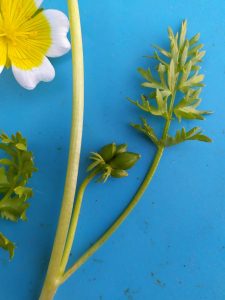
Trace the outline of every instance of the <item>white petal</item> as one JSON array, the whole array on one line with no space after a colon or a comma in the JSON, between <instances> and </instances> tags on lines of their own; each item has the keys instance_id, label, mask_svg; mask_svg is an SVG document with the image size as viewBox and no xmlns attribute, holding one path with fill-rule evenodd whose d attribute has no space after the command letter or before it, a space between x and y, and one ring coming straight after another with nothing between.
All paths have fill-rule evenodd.
<instances>
[{"instance_id":1,"label":"white petal","mask_svg":"<svg viewBox=\"0 0 225 300\"><path fill-rule=\"evenodd\" d=\"M34 0L35 3L38 9L40 7L43 1L44 0Z\"/></svg>"},{"instance_id":2,"label":"white petal","mask_svg":"<svg viewBox=\"0 0 225 300\"><path fill-rule=\"evenodd\" d=\"M4 65L0 66L0 74L1 74L4 68Z\"/></svg>"},{"instance_id":3,"label":"white petal","mask_svg":"<svg viewBox=\"0 0 225 300\"><path fill-rule=\"evenodd\" d=\"M55 71L52 65L49 60L45 57L44 57L41 65L30 70L23 70L18 68L13 65L12 66L12 70L15 77L19 84L26 89L31 90L35 88L37 84L41 81L48 82L53 80L55 76Z\"/></svg>"},{"instance_id":4,"label":"white petal","mask_svg":"<svg viewBox=\"0 0 225 300\"><path fill-rule=\"evenodd\" d=\"M51 32L52 44L50 48L46 54L46 56L51 57L58 57L63 55L67 53L71 48L70 42L67 38L67 34L69 30L70 25L67 16L63 13L57 10L47 10L42 13L45 15L49 22L51 27Z\"/></svg>"}]
</instances>

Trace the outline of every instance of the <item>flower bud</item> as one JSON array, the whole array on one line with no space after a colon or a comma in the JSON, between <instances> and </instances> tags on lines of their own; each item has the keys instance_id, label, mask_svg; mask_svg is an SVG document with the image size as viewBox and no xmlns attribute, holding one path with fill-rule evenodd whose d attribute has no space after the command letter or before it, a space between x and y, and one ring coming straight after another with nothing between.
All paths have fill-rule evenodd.
<instances>
[{"instance_id":1,"label":"flower bud","mask_svg":"<svg viewBox=\"0 0 225 300\"><path fill-rule=\"evenodd\" d=\"M139 159L140 159L141 155L135 153L129 152L126 152L122 153L117 156L110 162L110 166L114 169L118 169L127 170L133 167Z\"/></svg>"},{"instance_id":2,"label":"flower bud","mask_svg":"<svg viewBox=\"0 0 225 300\"><path fill-rule=\"evenodd\" d=\"M121 153L123 153L127 151L127 144L124 144L116 146L116 152L114 156L116 156L120 154Z\"/></svg>"},{"instance_id":3,"label":"flower bud","mask_svg":"<svg viewBox=\"0 0 225 300\"><path fill-rule=\"evenodd\" d=\"M112 169L111 172L111 176L115 178L120 178L128 176L128 173L126 171L119 169Z\"/></svg>"},{"instance_id":4,"label":"flower bud","mask_svg":"<svg viewBox=\"0 0 225 300\"><path fill-rule=\"evenodd\" d=\"M116 151L116 144L114 143L110 143L112 144L109 144L103 147L99 153L105 161L107 161L113 158L114 155Z\"/></svg>"}]
</instances>

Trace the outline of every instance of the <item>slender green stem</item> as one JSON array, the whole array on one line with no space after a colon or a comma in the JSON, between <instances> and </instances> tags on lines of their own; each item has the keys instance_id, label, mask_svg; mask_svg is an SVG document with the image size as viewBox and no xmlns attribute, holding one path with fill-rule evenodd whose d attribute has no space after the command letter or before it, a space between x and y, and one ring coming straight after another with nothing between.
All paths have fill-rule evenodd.
<instances>
[{"instance_id":1,"label":"slender green stem","mask_svg":"<svg viewBox=\"0 0 225 300\"><path fill-rule=\"evenodd\" d=\"M140 199L150 182L156 170L160 160L163 153L163 148L160 147L158 150L154 160L149 171L144 180L141 186L136 194L129 204L122 213L119 217L113 224L102 236L84 255L83 254L79 260L70 268L66 272L59 280L61 285L61 283L62 283L76 271L87 259L100 248L103 243L110 237L126 218L130 213L136 205Z\"/></svg>"},{"instance_id":2,"label":"slender green stem","mask_svg":"<svg viewBox=\"0 0 225 300\"><path fill-rule=\"evenodd\" d=\"M67 172L64 193L60 215L54 244L48 270L44 286L39 300L52 300L58 287L58 274L63 254L67 236L72 212L76 187L79 163L81 144L83 124L84 87L83 58L82 39L78 4L77 0L68 0L68 6L71 29L72 58L73 60L73 100L72 119L71 134L69 154Z\"/></svg>"},{"instance_id":3,"label":"slender green stem","mask_svg":"<svg viewBox=\"0 0 225 300\"><path fill-rule=\"evenodd\" d=\"M78 220L82 203L84 192L88 184L100 171L101 170L97 169L88 175L81 185L78 192L75 205L73 214L70 226L66 244L62 260L60 267L58 276L61 277L64 273L66 266L68 262L71 250L75 236Z\"/></svg>"}]
</instances>

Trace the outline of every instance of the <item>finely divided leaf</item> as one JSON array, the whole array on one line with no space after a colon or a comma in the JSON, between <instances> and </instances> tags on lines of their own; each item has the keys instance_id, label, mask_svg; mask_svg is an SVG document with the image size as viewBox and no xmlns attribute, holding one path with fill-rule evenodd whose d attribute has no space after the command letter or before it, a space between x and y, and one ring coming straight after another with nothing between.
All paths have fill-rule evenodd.
<instances>
[{"instance_id":1,"label":"finely divided leaf","mask_svg":"<svg viewBox=\"0 0 225 300\"><path fill-rule=\"evenodd\" d=\"M1 217L16 222L19 218L24 221L27 221L26 214L26 210L31 205L25 202L34 195L32 189L25 186L28 182L28 178L32 178L32 173L37 171L37 168L34 167L33 158L33 152L27 152L27 141L20 132L17 132L16 135L12 135L11 140L1 129L0 139L3 141L0 144L0 149L5 151L9 156L11 158L4 158L0 160L0 164L5 166L8 168L0 167L0 193L2 197L0 200L0 209ZM2 236L0 236L0 246L5 249L9 251L12 259L15 245Z\"/></svg>"},{"instance_id":2,"label":"finely divided leaf","mask_svg":"<svg viewBox=\"0 0 225 300\"><path fill-rule=\"evenodd\" d=\"M188 57L194 55L192 56L196 56L197 53L198 55L198 51L205 45L202 44L200 44L192 48L188 51Z\"/></svg>"},{"instance_id":3,"label":"finely divided leaf","mask_svg":"<svg viewBox=\"0 0 225 300\"><path fill-rule=\"evenodd\" d=\"M142 104L139 103L138 100L135 102L132 100L128 98L127 98L130 102L134 104L143 110L157 116L162 116L166 118L168 118L167 106L167 102L168 96L164 97L166 98L164 100L162 94L157 88L156 96L156 100L158 107L158 108L150 104L149 103L146 96L142 95L141 94L141 98Z\"/></svg>"},{"instance_id":4,"label":"finely divided leaf","mask_svg":"<svg viewBox=\"0 0 225 300\"><path fill-rule=\"evenodd\" d=\"M212 140L208 137L202 134L203 131L197 132L201 129L197 127L196 127L191 130L187 132L186 133L184 126L181 131L181 133L179 129L177 132L175 137L170 137L172 136L167 135L165 139L160 141L161 145L162 145L165 147L173 146L183 142L187 140L195 140L207 142L212 142Z\"/></svg>"},{"instance_id":5,"label":"finely divided leaf","mask_svg":"<svg viewBox=\"0 0 225 300\"><path fill-rule=\"evenodd\" d=\"M201 89L197 89L191 96L189 90L186 95L175 107L173 111L176 116L180 122L182 118L187 119L195 119L204 120L203 114L210 114L214 112L210 111L206 111L196 110L196 107L201 103L201 99L198 98L199 95L201 91Z\"/></svg>"},{"instance_id":6,"label":"finely divided leaf","mask_svg":"<svg viewBox=\"0 0 225 300\"><path fill-rule=\"evenodd\" d=\"M151 46L157 49L164 55L169 58L171 57L171 56L170 52L167 51L159 47L152 44L151 45Z\"/></svg>"},{"instance_id":7,"label":"finely divided leaf","mask_svg":"<svg viewBox=\"0 0 225 300\"><path fill-rule=\"evenodd\" d=\"M158 53L157 52L156 50L155 52L155 56L147 56L145 55L144 57L155 59L157 60L167 67L169 67L168 63L167 63L159 57Z\"/></svg>"},{"instance_id":8,"label":"finely divided leaf","mask_svg":"<svg viewBox=\"0 0 225 300\"><path fill-rule=\"evenodd\" d=\"M141 119L143 123L143 127L142 128L141 124L135 124L131 123L131 126L147 135L151 140L154 144L158 145L159 143L158 139L153 129L153 128L150 127L147 123L146 119L143 119L141 116Z\"/></svg>"},{"instance_id":9,"label":"finely divided leaf","mask_svg":"<svg viewBox=\"0 0 225 300\"><path fill-rule=\"evenodd\" d=\"M147 71L143 70L145 69L138 68L139 73L147 80L150 82L148 83L144 83L141 85L146 86L153 88L162 88L161 84L153 77L151 73L150 69L149 67Z\"/></svg>"}]
</instances>

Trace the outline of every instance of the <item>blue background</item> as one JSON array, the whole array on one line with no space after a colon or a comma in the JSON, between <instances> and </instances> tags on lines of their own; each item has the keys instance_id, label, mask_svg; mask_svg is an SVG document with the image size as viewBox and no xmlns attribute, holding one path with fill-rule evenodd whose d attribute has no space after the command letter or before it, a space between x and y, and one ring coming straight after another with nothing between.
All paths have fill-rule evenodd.
<instances>
[{"instance_id":1,"label":"blue background","mask_svg":"<svg viewBox=\"0 0 225 300\"><path fill-rule=\"evenodd\" d=\"M85 72L85 110L83 139L79 178L79 184L84 179L88 162L85 158L89 155L89 151L97 151L104 145L111 142L122 143L127 142L130 150L141 154L142 158L125 179L110 179L105 185L90 184L86 191L75 242L70 259L70 265L102 234L125 207L140 185L156 152L155 147L143 136L129 126L129 122L139 123L139 116L145 114L125 100L126 96L136 99L147 90L140 86L142 79L135 69L154 67L156 62L141 56L154 54L150 43L168 48L167 25L175 31L180 29L181 20L188 19L188 39L201 32L200 42L205 44L206 55L202 64L206 87L202 91L201 109L216 111L214 115L206 116L206 121L183 121L182 125L174 120L170 131L171 135L183 125L188 129L200 125L214 141L213 145L192 141L166 149L153 180L138 205L124 223L99 251L82 266L57 292L54 300L204 300L225 299L225 181L224 177L225 163L224 155L225 147L225 98L225 62L224 58L225 40L225 4L223 0L197 1L160 0L156 1L135 0L86 0L80 2L80 8L84 48ZM51 60L56 70L56 79L50 83L42 83L33 91L27 91L21 88L13 78L11 70L4 70L0 78L1 128L9 134L20 130L29 141L29 149L34 151L35 163L39 170L30 181L35 194L27 214L29 222L14 223L1 219L1 231L18 245L13 261L9 262L7 253L0 249L0 300L37 300L43 283L49 260L59 214L66 172L71 118L72 84L71 52L63 57ZM55 0L44 0L44 7L58 9L67 13L67 1ZM162 119L149 117L150 122L159 134L164 124Z\"/></svg>"}]
</instances>

